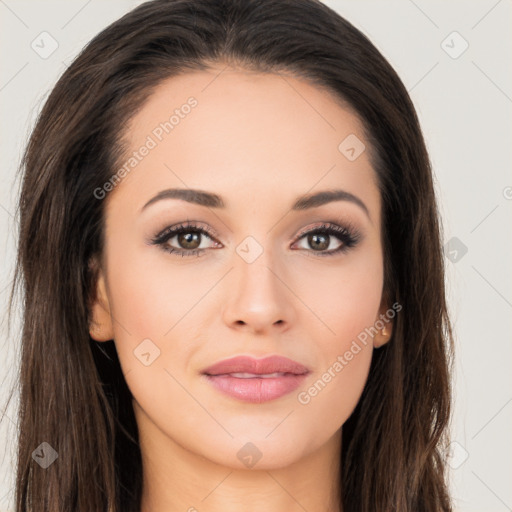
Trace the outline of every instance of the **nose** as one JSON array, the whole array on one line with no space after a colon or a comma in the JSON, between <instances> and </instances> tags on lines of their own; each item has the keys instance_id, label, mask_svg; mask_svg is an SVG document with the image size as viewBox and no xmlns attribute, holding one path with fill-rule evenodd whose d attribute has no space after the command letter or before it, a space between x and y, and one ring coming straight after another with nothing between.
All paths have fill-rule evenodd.
<instances>
[{"instance_id":1,"label":"nose","mask_svg":"<svg viewBox=\"0 0 512 512\"><path fill-rule=\"evenodd\" d=\"M222 314L225 324L231 328L255 333L268 334L277 331L281 332L289 328L294 320L295 310L293 304L293 293L287 284L286 273L282 271L282 267L272 262L269 251L264 251L255 262L249 263L238 257L235 258L235 267L230 274L225 290L226 299Z\"/></svg>"}]
</instances>

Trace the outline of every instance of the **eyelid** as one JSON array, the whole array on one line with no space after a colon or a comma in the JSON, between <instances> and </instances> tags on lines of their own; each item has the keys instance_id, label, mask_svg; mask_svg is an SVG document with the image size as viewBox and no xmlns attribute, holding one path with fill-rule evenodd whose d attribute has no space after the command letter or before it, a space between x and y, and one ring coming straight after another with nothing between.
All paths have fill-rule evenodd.
<instances>
[{"instance_id":1,"label":"eyelid","mask_svg":"<svg viewBox=\"0 0 512 512\"><path fill-rule=\"evenodd\" d=\"M349 221L335 220L328 220L324 221L320 221L303 229L299 233L296 237L297 240L308 234L312 232L320 231L332 227L336 229L339 228L347 232L356 239L359 240L362 236L361 230L353 223Z\"/></svg>"},{"instance_id":2,"label":"eyelid","mask_svg":"<svg viewBox=\"0 0 512 512\"><path fill-rule=\"evenodd\" d=\"M217 239L218 237L217 233L211 227L206 224L202 223L198 221L192 221L187 219L186 221L180 222L176 224L168 225L156 235L151 239L154 241L163 239L168 234L176 235L177 234L172 232L179 230L180 228L184 229L188 229L192 231L196 231L203 232L211 238Z\"/></svg>"},{"instance_id":3,"label":"eyelid","mask_svg":"<svg viewBox=\"0 0 512 512\"><path fill-rule=\"evenodd\" d=\"M333 220L317 221L312 227L311 225L302 229L292 240L296 240L301 238L312 231L331 225L338 226L348 231L352 235L360 237L361 233L360 229L351 221L340 219L331 219ZM187 229L196 229L199 231L204 231L211 237L219 239L219 236L216 231L207 224L200 221L188 220L183 221L176 224L168 225L152 238L157 239L162 238L167 233L172 230L176 230L180 228Z\"/></svg>"}]
</instances>

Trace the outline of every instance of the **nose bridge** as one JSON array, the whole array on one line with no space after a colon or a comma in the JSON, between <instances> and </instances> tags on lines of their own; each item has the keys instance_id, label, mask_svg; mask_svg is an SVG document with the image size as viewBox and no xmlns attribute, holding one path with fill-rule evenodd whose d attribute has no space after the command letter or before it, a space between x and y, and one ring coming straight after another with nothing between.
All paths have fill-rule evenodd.
<instances>
[{"instance_id":1,"label":"nose bridge","mask_svg":"<svg viewBox=\"0 0 512 512\"><path fill-rule=\"evenodd\" d=\"M275 299L275 295L279 293L275 269L280 266L270 245L270 237L264 237L260 235L259 240L252 236L247 236L236 248L235 266L237 278L237 293L248 294L253 300L264 299L267 301Z\"/></svg>"},{"instance_id":2,"label":"nose bridge","mask_svg":"<svg viewBox=\"0 0 512 512\"><path fill-rule=\"evenodd\" d=\"M229 297L225 311L225 319L229 324L238 323L249 324L254 328L260 330L278 323L287 323L291 322L292 306L290 301L291 295L282 281L286 281L278 256L269 245L270 236L260 241L252 236L248 236L237 245L233 257L234 272L232 274Z\"/></svg>"}]
</instances>

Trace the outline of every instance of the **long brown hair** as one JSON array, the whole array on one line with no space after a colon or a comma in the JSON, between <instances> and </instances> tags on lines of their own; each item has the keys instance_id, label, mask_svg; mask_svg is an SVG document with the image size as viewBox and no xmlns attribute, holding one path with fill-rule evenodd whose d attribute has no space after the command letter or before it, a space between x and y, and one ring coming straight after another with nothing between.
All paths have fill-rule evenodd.
<instances>
[{"instance_id":1,"label":"long brown hair","mask_svg":"<svg viewBox=\"0 0 512 512\"><path fill-rule=\"evenodd\" d=\"M130 392L125 383L113 342L98 344L89 337L90 306L96 275L89 262L102 253L105 201L95 199L94 191L110 179L123 160L123 128L161 81L189 70L207 69L210 63L224 62L258 72L290 73L325 88L351 107L363 122L382 199L382 232L384 251L384 289L391 302L397 301L403 308L395 319L392 340L374 353L368 380L356 409L343 426L341 498L345 512L427 512L452 511L444 459L451 404L450 375L453 356L452 331L446 305L440 220L434 191L431 166L413 103L397 74L366 36L331 9L317 0L154 0L142 4L102 31L88 44L60 78L43 107L24 154L21 167L22 187L19 203L19 245L9 313L16 293L22 287L23 318L21 348L19 429L16 490L16 512L140 512L142 484L142 464ZM31 455L45 441L58 453L58 460L44 470Z\"/></svg>"}]
</instances>

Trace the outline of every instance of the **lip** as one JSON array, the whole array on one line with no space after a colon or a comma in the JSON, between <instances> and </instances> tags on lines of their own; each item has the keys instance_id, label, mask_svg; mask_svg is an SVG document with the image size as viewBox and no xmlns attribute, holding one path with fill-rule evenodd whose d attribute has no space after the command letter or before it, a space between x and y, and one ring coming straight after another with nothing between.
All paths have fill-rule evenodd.
<instances>
[{"instance_id":1,"label":"lip","mask_svg":"<svg viewBox=\"0 0 512 512\"><path fill-rule=\"evenodd\" d=\"M216 375L234 373L270 374L278 372L281 373L291 373L297 375L308 373L308 368L301 364L288 358L281 356L271 356L259 359L248 356L238 356L223 360L205 369L202 373L210 375Z\"/></svg>"},{"instance_id":2,"label":"lip","mask_svg":"<svg viewBox=\"0 0 512 512\"><path fill-rule=\"evenodd\" d=\"M229 359L223 360L209 367L202 372L208 382L221 392L239 400L251 403L261 403L276 399L293 391L302 384L305 378L310 372L308 368L297 362L282 356L272 356L261 359L257 359L249 356L238 356Z\"/></svg>"}]
</instances>

